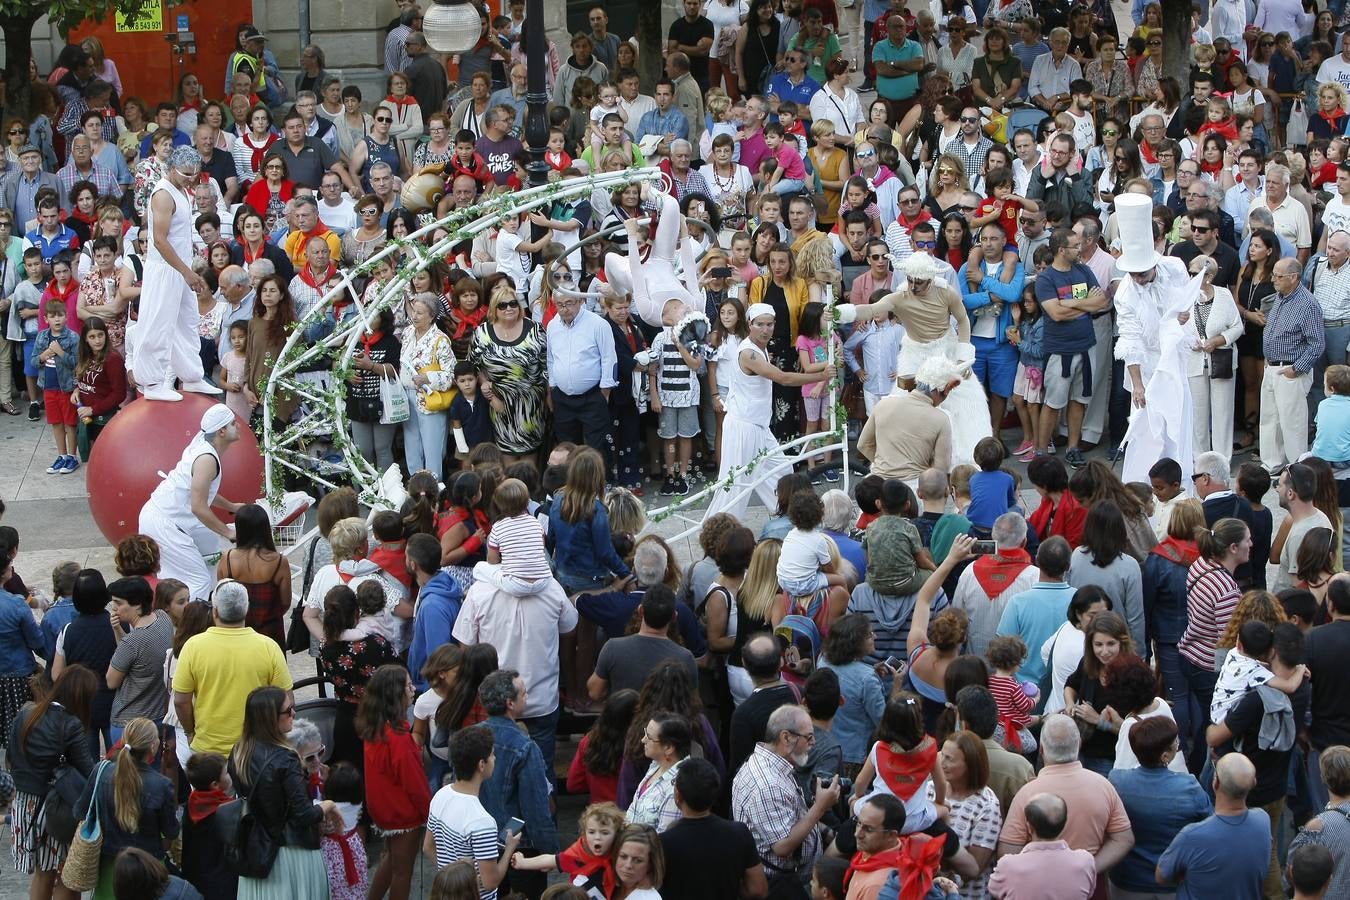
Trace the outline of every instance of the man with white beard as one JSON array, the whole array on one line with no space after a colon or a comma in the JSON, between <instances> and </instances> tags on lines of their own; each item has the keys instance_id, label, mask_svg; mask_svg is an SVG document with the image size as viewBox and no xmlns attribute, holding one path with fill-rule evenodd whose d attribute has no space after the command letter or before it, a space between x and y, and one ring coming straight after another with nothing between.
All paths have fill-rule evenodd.
<instances>
[{"instance_id":1,"label":"man with white beard","mask_svg":"<svg viewBox=\"0 0 1350 900\"><path fill-rule=\"evenodd\" d=\"M1191 399L1186 364L1191 347L1184 326L1200 294L1202 277L1191 278L1183 262L1156 253L1152 237L1152 198L1127 193L1116 200L1123 251L1116 266L1128 276L1121 280L1114 297L1119 335L1114 353L1126 366L1126 389L1131 394L1132 412L1127 436L1122 481L1149 481L1148 471L1161 457L1176 459L1182 467L1182 485L1188 485L1193 456Z\"/></svg>"}]
</instances>

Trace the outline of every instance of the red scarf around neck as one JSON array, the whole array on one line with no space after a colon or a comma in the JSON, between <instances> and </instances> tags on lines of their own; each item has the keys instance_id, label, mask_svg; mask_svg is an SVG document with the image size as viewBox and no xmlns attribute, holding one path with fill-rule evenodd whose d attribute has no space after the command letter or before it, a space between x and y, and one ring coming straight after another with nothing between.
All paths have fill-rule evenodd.
<instances>
[{"instance_id":1,"label":"red scarf around neck","mask_svg":"<svg viewBox=\"0 0 1350 900\"><path fill-rule=\"evenodd\" d=\"M463 338L466 332L471 332L486 320L487 308L481 304L474 310L469 313L457 308L454 312L454 318L456 322L456 329L451 338L457 340Z\"/></svg>"},{"instance_id":2,"label":"red scarf around neck","mask_svg":"<svg viewBox=\"0 0 1350 900\"><path fill-rule=\"evenodd\" d=\"M230 794L218 789L209 790L192 790L189 795L187 806L187 813L193 824L199 824L207 818L215 813L220 806L234 799Z\"/></svg>"},{"instance_id":3,"label":"red scarf around neck","mask_svg":"<svg viewBox=\"0 0 1350 900\"><path fill-rule=\"evenodd\" d=\"M397 98L390 94L381 102L394 104L398 106L406 107L416 103L416 98L411 95L406 95L402 98Z\"/></svg>"},{"instance_id":4,"label":"red scarf around neck","mask_svg":"<svg viewBox=\"0 0 1350 900\"><path fill-rule=\"evenodd\" d=\"M977 557L973 567L977 581L991 602L1010 586L1024 569L1032 565L1030 554L1023 547L1011 550L999 551L995 554Z\"/></svg>"},{"instance_id":5,"label":"red scarf around neck","mask_svg":"<svg viewBox=\"0 0 1350 900\"><path fill-rule=\"evenodd\" d=\"M361 335L360 340L367 359L369 357L373 347L383 339L384 335L384 331L377 331L372 333Z\"/></svg>"},{"instance_id":6,"label":"red scarf around neck","mask_svg":"<svg viewBox=\"0 0 1350 900\"><path fill-rule=\"evenodd\" d=\"M937 755L936 741L925 739L924 744L912 750L894 751L887 743L878 743L876 747L877 773L892 793L903 801L907 801L924 785L930 774Z\"/></svg>"},{"instance_id":7,"label":"red scarf around neck","mask_svg":"<svg viewBox=\"0 0 1350 900\"><path fill-rule=\"evenodd\" d=\"M312 270L307 264L299 273L300 277L303 282L322 294L323 290L322 286L336 276L336 267L331 261L320 279L315 277Z\"/></svg>"},{"instance_id":8,"label":"red scarf around neck","mask_svg":"<svg viewBox=\"0 0 1350 900\"><path fill-rule=\"evenodd\" d=\"M263 144L259 146L254 144L251 131L245 130L240 136L241 141L251 152L251 158L250 163L252 171L261 173L261 167L263 158L269 148L280 139L280 135L275 132L269 132Z\"/></svg>"},{"instance_id":9,"label":"red scarf around neck","mask_svg":"<svg viewBox=\"0 0 1350 900\"><path fill-rule=\"evenodd\" d=\"M584 837L580 837L568 848L558 855L557 862L559 870L569 875L582 875L588 878L598 873L602 879L605 896L614 896L617 884L612 862L609 856L597 856L591 853L586 844Z\"/></svg>"},{"instance_id":10,"label":"red scarf around neck","mask_svg":"<svg viewBox=\"0 0 1350 900\"><path fill-rule=\"evenodd\" d=\"M900 883L899 900L921 900L926 897L941 863L946 836L931 837L922 833L901 838L897 847L870 856L860 851L854 855L844 876L844 885L846 889L855 873L894 869L898 872Z\"/></svg>"},{"instance_id":11,"label":"red scarf around neck","mask_svg":"<svg viewBox=\"0 0 1350 900\"><path fill-rule=\"evenodd\" d=\"M1188 567L1199 558L1199 552L1195 541L1177 539L1169 535L1152 549L1151 553L1157 555L1174 563Z\"/></svg>"}]
</instances>

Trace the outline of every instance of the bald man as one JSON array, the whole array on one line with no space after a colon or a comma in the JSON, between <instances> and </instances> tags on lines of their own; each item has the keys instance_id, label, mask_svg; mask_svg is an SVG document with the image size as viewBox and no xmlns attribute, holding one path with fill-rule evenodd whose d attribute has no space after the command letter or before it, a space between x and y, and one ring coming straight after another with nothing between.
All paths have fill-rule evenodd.
<instances>
[{"instance_id":1,"label":"bald man","mask_svg":"<svg viewBox=\"0 0 1350 900\"><path fill-rule=\"evenodd\" d=\"M1202 821L1183 827L1160 858L1155 873L1159 885L1176 886L1178 900L1224 897L1234 900L1260 900L1269 862L1271 846L1270 819L1261 808L1248 809L1246 799L1256 782L1256 768L1246 756L1235 752L1221 757L1215 767L1213 786L1215 797L1214 814Z\"/></svg>"},{"instance_id":2,"label":"bald man","mask_svg":"<svg viewBox=\"0 0 1350 900\"><path fill-rule=\"evenodd\" d=\"M1068 806L1058 794L1038 793L1027 802L1024 812L1034 838L1017 853L1000 859L989 879L988 887L992 895L1008 900L1087 900L1093 895L1097 879L1096 864L1092 854L1082 849L1073 849L1060 837L1068 820Z\"/></svg>"},{"instance_id":3,"label":"bald man","mask_svg":"<svg viewBox=\"0 0 1350 900\"><path fill-rule=\"evenodd\" d=\"M1285 257L1274 265L1275 302L1267 316L1263 336L1264 368L1260 397L1259 451L1262 464L1273 474L1277 474L1307 451L1308 414L1307 401L1315 365L1324 353L1326 333L1321 306L1309 290L1300 283L1301 269L1297 259Z\"/></svg>"}]
</instances>

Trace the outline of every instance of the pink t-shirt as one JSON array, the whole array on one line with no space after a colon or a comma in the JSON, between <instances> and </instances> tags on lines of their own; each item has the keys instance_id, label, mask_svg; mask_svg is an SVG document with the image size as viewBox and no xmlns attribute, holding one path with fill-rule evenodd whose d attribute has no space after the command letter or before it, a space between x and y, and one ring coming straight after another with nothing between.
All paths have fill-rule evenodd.
<instances>
[{"instance_id":1,"label":"pink t-shirt","mask_svg":"<svg viewBox=\"0 0 1350 900\"><path fill-rule=\"evenodd\" d=\"M786 143L780 145L775 157L779 165L783 170L783 179L805 180L806 176L805 167L802 158L798 152Z\"/></svg>"}]
</instances>

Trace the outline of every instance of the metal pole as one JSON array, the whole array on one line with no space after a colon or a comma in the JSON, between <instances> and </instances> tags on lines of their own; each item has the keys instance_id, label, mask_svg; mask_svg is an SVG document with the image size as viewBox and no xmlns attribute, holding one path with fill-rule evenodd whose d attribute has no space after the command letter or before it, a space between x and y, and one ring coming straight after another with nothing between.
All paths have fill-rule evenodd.
<instances>
[{"instance_id":1,"label":"metal pole","mask_svg":"<svg viewBox=\"0 0 1350 900\"><path fill-rule=\"evenodd\" d=\"M310 0L298 0L298 19L299 43L302 50L311 43L311 27ZM323 86L318 84L316 90Z\"/></svg>"},{"instance_id":2,"label":"metal pole","mask_svg":"<svg viewBox=\"0 0 1350 900\"><path fill-rule=\"evenodd\" d=\"M535 187L546 184L549 168L544 158L548 137L547 105L548 101L545 73L547 50L547 36L544 21L544 0L527 0L526 7L527 110L523 133L524 139L531 151L531 161L527 166L530 186Z\"/></svg>"}]
</instances>

